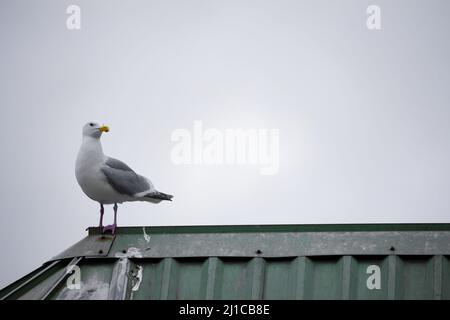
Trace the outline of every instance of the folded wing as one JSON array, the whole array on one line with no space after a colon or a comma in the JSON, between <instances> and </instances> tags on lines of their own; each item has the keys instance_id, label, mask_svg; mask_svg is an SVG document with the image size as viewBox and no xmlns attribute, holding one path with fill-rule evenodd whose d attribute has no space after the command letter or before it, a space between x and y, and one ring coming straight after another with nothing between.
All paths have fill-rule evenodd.
<instances>
[{"instance_id":1,"label":"folded wing","mask_svg":"<svg viewBox=\"0 0 450 320\"><path fill-rule=\"evenodd\" d=\"M134 197L135 196L142 196L147 193L152 193L156 191L150 181L146 178L134 172L131 168L121 161L110 157L106 160L105 165L101 169L103 173L106 177L109 184L118 192L122 194Z\"/></svg>"}]
</instances>

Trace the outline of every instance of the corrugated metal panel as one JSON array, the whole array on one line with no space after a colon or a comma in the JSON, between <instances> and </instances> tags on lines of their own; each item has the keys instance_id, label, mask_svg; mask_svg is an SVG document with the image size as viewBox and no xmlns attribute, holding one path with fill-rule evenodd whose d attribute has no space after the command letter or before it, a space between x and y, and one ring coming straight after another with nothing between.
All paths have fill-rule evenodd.
<instances>
[{"instance_id":1,"label":"corrugated metal panel","mask_svg":"<svg viewBox=\"0 0 450 320\"><path fill-rule=\"evenodd\" d=\"M39 269L0 291L0 298L5 299L450 299L450 226L445 224L427 224L423 225L379 225L315 226L246 226L202 227L120 228L116 237L100 235L97 229L91 229L88 237L56 257ZM79 267L81 280L80 288L69 288L66 281L71 275L66 271L75 265Z\"/></svg>"}]
</instances>

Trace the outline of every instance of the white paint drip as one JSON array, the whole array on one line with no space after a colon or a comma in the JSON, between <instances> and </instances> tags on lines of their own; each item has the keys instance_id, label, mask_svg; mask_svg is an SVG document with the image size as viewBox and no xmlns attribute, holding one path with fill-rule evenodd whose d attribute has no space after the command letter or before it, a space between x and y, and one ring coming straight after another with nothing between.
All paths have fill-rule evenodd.
<instances>
[{"instance_id":1,"label":"white paint drip","mask_svg":"<svg viewBox=\"0 0 450 320\"><path fill-rule=\"evenodd\" d=\"M132 289L132 291L138 291L141 283L142 282L143 272L143 267L139 265L137 265L137 273L136 277L137 281L134 285Z\"/></svg>"},{"instance_id":2,"label":"white paint drip","mask_svg":"<svg viewBox=\"0 0 450 320\"><path fill-rule=\"evenodd\" d=\"M150 235L147 234L144 226L143 229L143 235L146 242L149 243L150 241L150 237L151 239Z\"/></svg>"},{"instance_id":3,"label":"white paint drip","mask_svg":"<svg viewBox=\"0 0 450 320\"><path fill-rule=\"evenodd\" d=\"M59 300L106 300L108 297L109 287L109 283L106 283L102 280L96 279L97 275L93 275L95 276L87 282L81 282L81 290L71 290L66 287L65 286L55 299Z\"/></svg>"},{"instance_id":4,"label":"white paint drip","mask_svg":"<svg viewBox=\"0 0 450 320\"><path fill-rule=\"evenodd\" d=\"M116 258L142 258L142 255L141 250L135 247L129 247L126 253L120 252L116 252L115 255Z\"/></svg>"},{"instance_id":5,"label":"white paint drip","mask_svg":"<svg viewBox=\"0 0 450 320\"><path fill-rule=\"evenodd\" d=\"M120 292L125 292L122 284L127 282L122 279L127 276L126 275L128 271L128 258L142 258L142 254L139 248L133 247L129 247L125 253L121 252L116 252L115 257L120 259L116 267L119 268L116 272L117 274L117 279L113 280L114 286L112 287L120 286ZM137 281L132 287L130 299L133 300L133 293L139 289L140 284L142 280L142 270L143 270L142 266L137 265L137 269L138 268L136 277ZM115 296L110 299L116 298Z\"/></svg>"}]
</instances>

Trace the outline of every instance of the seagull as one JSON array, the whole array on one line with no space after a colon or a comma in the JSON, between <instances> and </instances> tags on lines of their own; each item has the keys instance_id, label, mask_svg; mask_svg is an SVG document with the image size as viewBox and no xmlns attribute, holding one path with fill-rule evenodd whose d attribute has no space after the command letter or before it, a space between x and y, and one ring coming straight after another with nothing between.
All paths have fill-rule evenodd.
<instances>
[{"instance_id":1,"label":"seagull","mask_svg":"<svg viewBox=\"0 0 450 320\"><path fill-rule=\"evenodd\" d=\"M103 152L100 140L102 133L109 132L109 127L105 125L101 125L95 122L89 122L83 126L82 133L82 143L77 156L75 167L75 173L77 181L84 193L90 198L100 204L100 221L99 226L104 232L111 231L113 235L117 226L117 217L118 203L137 201L144 201L154 203L158 203L164 200L172 201L173 196L162 192L157 191L149 179L136 173L127 165L122 161L106 156ZM114 224L103 227L104 205L114 204Z\"/></svg>"}]
</instances>

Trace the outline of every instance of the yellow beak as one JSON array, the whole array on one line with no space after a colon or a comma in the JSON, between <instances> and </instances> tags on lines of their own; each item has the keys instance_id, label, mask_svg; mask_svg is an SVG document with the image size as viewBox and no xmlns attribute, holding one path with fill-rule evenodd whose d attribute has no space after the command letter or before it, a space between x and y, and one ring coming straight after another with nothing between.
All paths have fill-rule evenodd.
<instances>
[{"instance_id":1,"label":"yellow beak","mask_svg":"<svg viewBox=\"0 0 450 320\"><path fill-rule=\"evenodd\" d=\"M109 127L105 125L102 125L99 129L100 132L109 132Z\"/></svg>"}]
</instances>

